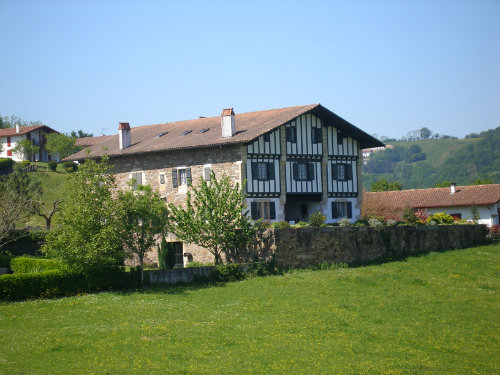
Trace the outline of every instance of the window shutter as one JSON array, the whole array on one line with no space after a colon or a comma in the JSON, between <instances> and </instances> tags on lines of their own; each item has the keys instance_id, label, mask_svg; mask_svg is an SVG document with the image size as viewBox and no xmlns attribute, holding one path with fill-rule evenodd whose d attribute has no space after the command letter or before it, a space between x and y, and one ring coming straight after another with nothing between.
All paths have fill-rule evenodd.
<instances>
[{"instance_id":1,"label":"window shutter","mask_svg":"<svg viewBox=\"0 0 500 375\"><path fill-rule=\"evenodd\" d=\"M293 178L294 180L298 180L298 163L293 163Z\"/></svg>"},{"instance_id":2,"label":"window shutter","mask_svg":"<svg viewBox=\"0 0 500 375\"><path fill-rule=\"evenodd\" d=\"M337 168L337 164L333 164L331 165L332 169L331 167L332 174L332 178L333 180L337 180L338 179Z\"/></svg>"},{"instance_id":3,"label":"window shutter","mask_svg":"<svg viewBox=\"0 0 500 375\"><path fill-rule=\"evenodd\" d=\"M352 202L348 202L346 203L347 207L347 216L348 218L352 218Z\"/></svg>"},{"instance_id":4,"label":"window shutter","mask_svg":"<svg viewBox=\"0 0 500 375\"><path fill-rule=\"evenodd\" d=\"M203 172L204 176L203 176L205 181L210 181L211 179L211 168L209 166L205 166L203 170Z\"/></svg>"},{"instance_id":5,"label":"window shutter","mask_svg":"<svg viewBox=\"0 0 500 375\"><path fill-rule=\"evenodd\" d=\"M307 163L307 174L308 180L312 180L311 181L315 179L315 163Z\"/></svg>"},{"instance_id":6,"label":"window shutter","mask_svg":"<svg viewBox=\"0 0 500 375\"><path fill-rule=\"evenodd\" d=\"M348 180L352 180L353 178L352 164L347 164L345 168L346 168L346 179Z\"/></svg>"},{"instance_id":7,"label":"window shutter","mask_svg":"<svg viewBox=\"0 0 500 375\"><path fill-rule=\"evenodd\" d=\"M178 186L178 180L177 173L177 169L173 169L172 172L172 183L174 188L177 188Z\"/></svg>"},{"instance_id":8,"label":"window shutter","mask_svg":"<svg viewBox=\"0 0 500 375\"><path fill-rule=\"evenodd\" d=\"M190 185L192 181L191 176L191 168L186 168L186 174L187 184Z\"/></svg>"},{"instance_id":9,"label":"window shutter","mask_svg":"<svg viewBox=\"0 0 500 375\"><path fill-rule=\"evenodd\" d=\"M269 202L270 214L270 220L275 220L276 218L275 202Z\"/></svg>"},{"instance_id":10,"label":"window shutter","mask_svg":"<svg viewBox=\"0 0 500 375\"><path fill-rule=\"evenodd\" d=\"M135 177L137 181L137 185L141 185L143 184L142 181L142 172L137 172L135 175Z\"/></svg>"},{"instance_id":11,"label":"window shutter","mask_svg":"<svg viewBox=\"0 0 500 375\"><path fill-rule=\"evenodd\" d=\"M270 180L274 180L275 178L274 162L270 162L272 163L267 163L267 179Z\"/></svg>"},{"instance_id":12,"label":"window shutter","mask_svg":"<svg viewBox=\"0 0 500 375\"><path fill-rule=\"evenodd\" d=\"M251 202L251 216L252 220L257 220L258 218L258 211L257 202Z\"/></svg>"},{"instance_id":13,"label":"window shutter","mask_svg":"<svg viewBox=\"0 0 500 375\"><path fill-rule=\"evenodd\" d=\"M332 202L332 217L333 219L337 219L338 217L337 205L336 202Z\"/></svg>"},{"instance_id":14,"label":"window shutter","mask_svg":"<svg viewBox=\"0 0 500 375\"><path fill-rule=\"evenodd\" d=\"M252 174L252 178L253 180L257 180L258 178L258 162L256 162L252 161L251 164Z\"/></svg>"},{"instance_id":15,"label":"window shutter","mask_svg":"<svg viewBox=\"0 0 500 375\"><path fill-rule=\"evenodd\" d=\"M322 133L322 128L316 128L316 132L315 130L316 136L316 143L322 143L323 139L322 138L323 131Z\"/></svg>"},{"instance_id":16,"label":"window shutter","mask_svg":"<svg viewBox=\"0 0 500 375\"><path fill-rule=\"evenodd\" d=\"M290 142L292 141L291 138L291 127L286 127L285 129L286 141Z\"/></svg>"},{"instance_id":17,"label":"window shutter","mask_svg":"<svg viewBox=\"0 0 500 375\"><path fill-rule=\"evenodd\" d=\"M264 134L264 142L270 142L270 135L271 134L268 133Z\"/></svg>"}]
</instances>

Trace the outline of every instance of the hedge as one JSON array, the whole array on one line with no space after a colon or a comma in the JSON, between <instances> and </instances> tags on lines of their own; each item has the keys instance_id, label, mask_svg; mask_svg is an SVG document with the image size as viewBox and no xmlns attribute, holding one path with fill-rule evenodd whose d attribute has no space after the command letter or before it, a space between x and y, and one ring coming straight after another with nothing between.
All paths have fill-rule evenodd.
<instances>
[{"instance_id":1,"label":"hedge","mask_svg":"<svg viewBox=\"0 0 500 375\"><path fill-rule=\"evenodd\" d=\"M12 274L0 276L0 300L15 301L36 298L44 298L62 296L68 296L82 293L109 290L122 290L137 287L138 283L138 272L126 272L120 268L108 268L102 269L89 270L82 272L72 271L52 270L35 273L24 273Z\"/></svg>"},{"instance_id":2,"label":"hedge","mask_svg":"<svg viewBox=\"0 0 500 375\"><path fill-rule=\"evenodd\" d=\"M7 169L12 169L14 161L10 158L0 158L0 170Z\"/></svg>"},{"instance_id":3,"label":"hedge","mask_svg":"<svg viewBox=\"0 0 500 375\"><path fill-rule=\"evenodd\" d=\"M63 270L64 267L60 261L55 259L34 258L25 256L20 257L12 258L10 262L10 266L11 270L15 273L28 273L41 272L49 270Z\"/></svg>"}]
</instances>

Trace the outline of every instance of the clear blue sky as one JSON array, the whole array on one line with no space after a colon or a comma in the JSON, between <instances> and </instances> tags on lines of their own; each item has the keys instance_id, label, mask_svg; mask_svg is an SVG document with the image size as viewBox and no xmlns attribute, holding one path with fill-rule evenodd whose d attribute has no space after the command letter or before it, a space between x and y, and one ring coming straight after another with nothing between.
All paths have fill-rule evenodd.
<instances>
[{"instance_id":1,"label":"clear blue sky","mask_svg":"<svg viewBox=\"0 0 500 375\"><path fill-rule=\"evenodd\" d=\"M26 120L39 120L61 132L80 129L97 134L115 134L120 121L128 121L133 126L218 115L223 108L234 107L236 113L306 104L320 103L368 133L397 137L425 126L438 133L460 136L496 127L500 124L500 0L246 1L76 1L44 1L0 0L0 116L16 115Z\"/></svg>"}]
</instances>

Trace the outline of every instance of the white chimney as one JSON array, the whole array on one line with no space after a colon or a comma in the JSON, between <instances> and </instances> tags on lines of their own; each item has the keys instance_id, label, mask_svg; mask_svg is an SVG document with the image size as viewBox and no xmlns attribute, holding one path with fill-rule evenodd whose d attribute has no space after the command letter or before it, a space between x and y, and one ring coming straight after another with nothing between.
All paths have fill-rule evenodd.
<instances>
[{"instance_id":1,"label":"white chimney","mask_svg":"<svg viewBox=\"0 0 500 375\"><path fill-rule=\"evenodd\" d=\"M20 131L20 127L19 123L16 123L15 127L16 131L16 133L19 133Z\"/></svg>"},{"instance_id":2,"label":"white chimney","mask_svg":"<svg viewBox=\"0 0 500 375\"><path fill-rule=\"evenodd\" d=\"M223 109L221 116L222 137L225 138L232 137L236 134L235 127L235 115L232 107L227 109Z\"/></svg>"},{"instance_id":3,"label":"white chimney","mask_svg":"<svg viewBox=\"0 0 500 375\"><path fill-rule=\"evenodd\" d=\"M456 183L452 182L451 184L450 182L450 194L452 195L456 193Z\"/></svg>"},{"instance_id":4,"label":"white chimney","mask_svg":"<svg viewBox=\"0 0 500 375\"><path fill-rule=\"evenodd\" d=\"M120 121L118 131L119 129L119 149L121 150L126 148L130 146L131 144L131 132L130 127L128 122L121 122Z\"/></svg>"}]
</instances>

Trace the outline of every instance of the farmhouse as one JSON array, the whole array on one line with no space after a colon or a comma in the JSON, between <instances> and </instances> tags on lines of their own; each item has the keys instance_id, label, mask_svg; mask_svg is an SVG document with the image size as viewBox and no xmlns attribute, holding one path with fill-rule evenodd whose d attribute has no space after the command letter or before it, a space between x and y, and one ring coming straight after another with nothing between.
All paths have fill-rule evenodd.
<instances>
[{"instance_id":1,"label":"farmhouse","mask_svg":"<svg viewBox=\"0 0 500 375\"><path fill-rule=\"evenodd\" d=\"M17 124L16 126L12 128L0 129L0 142L1 148L0 157L12 158L15 161L21 161L25 159L25 156L21 154L13 152L13 150L18 142L24 139L28 139L35 145L39 147L39 151L30 158L30 161L51 161L51 156L44 148L46 141L46 134L52 133L56 131L45 125L24 126L22 127Z\"/></svg>"},{"instance_id":2,"label":"farmhouse","mask_svg":"<svg viewBox=\"0 0 500 375\"><path fill-rule=\"evenodd\" d=\"M499 225L500 205L500 185L496 184L465 186L458 186L451 184L450 188L437 188L364 193L363 200L363 207L364 213L375 213L390 216L400 216L404 208L408 206L418 209L424 209L429 214L440 212L445 212L458 219L474 220L475 210L480 224L495 225Z\"/></svg>"}]
</instances>

